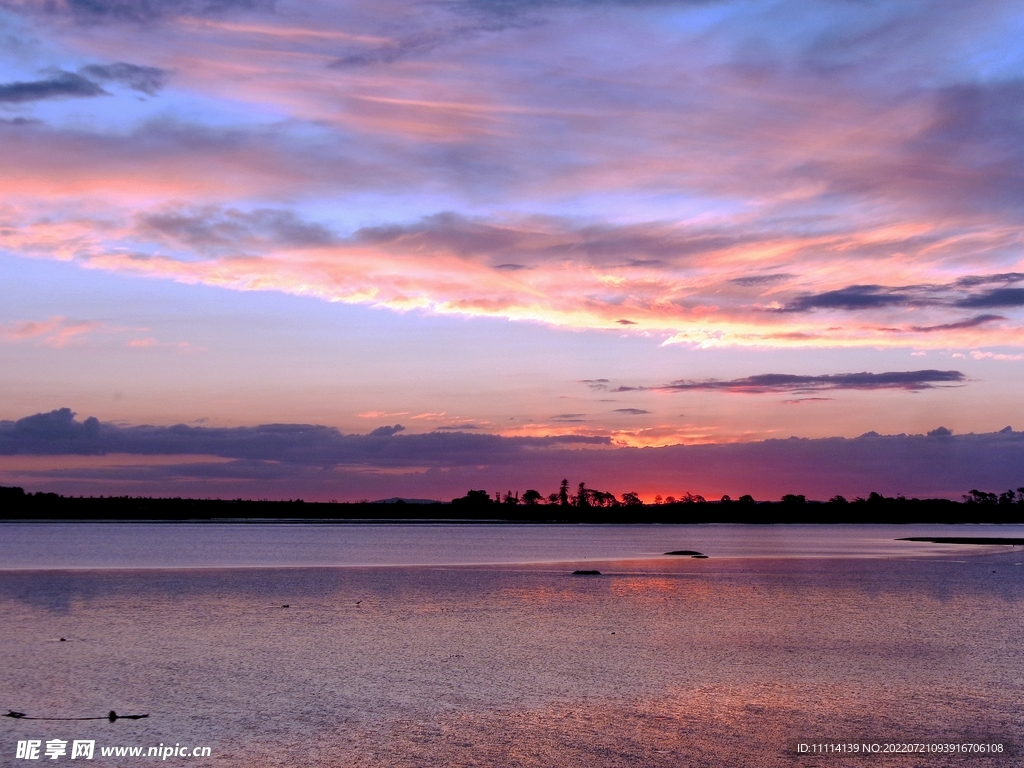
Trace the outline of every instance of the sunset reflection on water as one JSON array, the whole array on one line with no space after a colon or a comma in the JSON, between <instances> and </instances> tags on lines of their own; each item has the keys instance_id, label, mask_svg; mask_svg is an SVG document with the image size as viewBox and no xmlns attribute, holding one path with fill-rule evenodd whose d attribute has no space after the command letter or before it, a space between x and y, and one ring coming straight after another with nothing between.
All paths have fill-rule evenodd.
<instances>
[{"instance_id":1,"label":"sunset reflection on water","mask_svg":"<svg viewBox=\"0 0 1024 768\"><path fill-rule=\"evenodd\" d=\"M1019 703L1024 687L1024 572L1013 549L935 558L668 558L483 566L46 571L0 571L0 686L7 706L35 715L81 716L109 710L149 712L149 720L116 724L0 722L0 750L25 737L112 738L129 743L189 742L213 746L211 766L574 766L863 765L863 758L796 756L798 741L998 740L1014 751L1024 732ZM1012 765L1010 753L970 759L972 765ZM964 765L962 756L929 755L926 765ZM912 765L905 756L872 756L871 765ZM573 576L574 568L600 569L601 576Z\"/></svg>"}]
</instances>

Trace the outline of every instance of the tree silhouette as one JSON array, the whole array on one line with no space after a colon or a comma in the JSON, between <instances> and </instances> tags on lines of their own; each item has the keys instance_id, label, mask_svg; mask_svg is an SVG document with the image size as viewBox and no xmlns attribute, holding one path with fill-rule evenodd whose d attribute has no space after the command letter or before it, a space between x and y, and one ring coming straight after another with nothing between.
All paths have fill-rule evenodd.
<instances>
[{"instance_id":1,"label":"tree silhouette","mask_svg":"<svg viewBox=\"0 0 1024 768\"><path fill-rule=\"evenodd\" d=\"M568 480L564 478L561 482L558 494L558 503L562 506L568 506L569 504Z\"/></svg>"},{"instance_id":2,"label":"tree silhouette","mask_svg":"<svg viewBox=\"0 0 1024 768\"><path fill-rule=\"evenodd\" d=\"M521 502L525 505L532 506L537 504L543 497L539 492L533 489L527 489L522 496Z\"/></svg>"},{"instance_id":3,"label":"tree silhouette","mask_svg":"<svg viewBox=\"0 0 1024 768\"><path fill-rule=\"evenodd\" d=\"M576 506L580 508L586 508L590 507L590 496L591 492L585 486L584 482L580 482L578 486L578 490L575 498Z\"/></svg>"},{"instance_id":4,"label":"tree silhouette","mask_svg":"<svg viewBox=\"0 0 1024 768\"><path fill-rule=\"evenodd\" d=\"M970 504L992 505L996 504L998 498L995 493L984 492L973 488L968 494L963 496L965 503Z\"/></svg>"},{"instance_id":5,"label":"tree silhouette","mask_svg":"<svg viewBox=\"0 0 1024 768\"><path fill-rule=\"evenodd\" d=\"M471 506L488 506L494 503L486 490L469 490L465 496L457 499L452 500L453 505L460 506L460 505Z\"/></svg>"}]
</instances>

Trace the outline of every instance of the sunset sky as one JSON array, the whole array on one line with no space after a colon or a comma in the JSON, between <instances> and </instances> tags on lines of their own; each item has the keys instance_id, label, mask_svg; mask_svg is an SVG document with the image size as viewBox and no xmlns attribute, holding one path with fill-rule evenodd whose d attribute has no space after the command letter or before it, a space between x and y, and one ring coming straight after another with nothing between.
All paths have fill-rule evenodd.
<instances>
[{"instance_id":1,"label":"sunset sky","mask_svg":"<svg viewBox=\"0 0 1024 768\"><path fill-rule=\"evenodd\" d=\"M396 496L450 499L471 487L552 492L563 475L615 493L735 495L911 493L957 497L974 486L1024 486L1024 405L1024 6L1010 1L696 0L308 0L0 0L0 483L68 493L129 493L355 500Z\"/></svg>"}]
</instances>

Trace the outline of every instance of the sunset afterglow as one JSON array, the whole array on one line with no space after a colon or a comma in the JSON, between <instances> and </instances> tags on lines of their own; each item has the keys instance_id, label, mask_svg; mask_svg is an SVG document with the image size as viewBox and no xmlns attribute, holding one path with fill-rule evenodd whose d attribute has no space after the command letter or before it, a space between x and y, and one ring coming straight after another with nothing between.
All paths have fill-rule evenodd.
<instances>
[{"instance_id":1,"label":"sunset afterglow","mask_svg":"<svg viewBox=\"0 0 1024 768\"><path fill-rule=\"evenodd\" d=\"M958 495L976 461L982 482L1016 483L993 456L1021 451L1024 413L1018 382L1024 370L1024 154L1024 14L1015 3L686 2L479 0L345 2L0 0L0 275L0 484L77 493L166 493L350 500L394 496L450 499L470 487L551 492L564 475L619 493L867 493L878 467L852 467L829 447L876 432L905 475L878 479L886 491ZM768 471L773 442L796 436L813 448ZM314 431L322 442L284 451L272 428ZM941 437L959 446L938 469L930 445ZM717 446L724 458L698 466L680 456ZM248 448L227 447L243 428ZM107 431L86 433L89 416Z\"/></svg>"}]
</instances>

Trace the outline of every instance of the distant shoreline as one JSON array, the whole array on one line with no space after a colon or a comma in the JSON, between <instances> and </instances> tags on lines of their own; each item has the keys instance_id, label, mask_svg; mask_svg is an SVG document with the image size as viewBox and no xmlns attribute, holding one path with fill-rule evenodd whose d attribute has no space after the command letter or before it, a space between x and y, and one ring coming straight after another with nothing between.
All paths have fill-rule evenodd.
<instances>
[{"instance_id":1,"label":"distant shoreline","mask_svg":"<svg viewBox=\"0 0 1024 768\"><path fill-rule=\"evenodd\" d=\"M109 522L312 523L619 524L672 524L727 523L754 524L1024 524L1024 491L1019 502L1012 494L999 496L973 491L963 500L886 497L876 493L849 501L839 495L827 502L808 500L801 496L787 495L780 501L756 501L747 496L735 501L725 497L717 501L673 500L668 503L644 504L634 497L631 503L590 504L564 503L512 503L492 501L485 493L476 491L450 502L399 499L376 502L327 502L131 497L67 497L51 493L26 493L20 488L0 488L0 522Z\"/></svg>"},{"instance_id":2,"label":"distant shoreline","mask_svg":"<svg viewBox=\"0 0 1024 768\"><path fill-rule=\"evenodd\" d=\"M17 525L83 523L95 524L136 523L175 525L188 524L233 525L243 524L284 525L499 525L640 525L644 526L659 525L809 525L832 526L865 525L951 525L1001 526L1024 525L1024 520L999 521L975 520L938 521L925 519L909 521L891 520L853 520L775 519L767 518L755 520L710 519L692 520L673 519L655 520L593 520L502 518L402 517L98 517L12 516L0 514L0 525L7 524ZM998 543L1003 544L1024 545L1024 538L1004 537L904 537L897 540L929 543L978 544Z\"/></svg>"}]
</instances>

